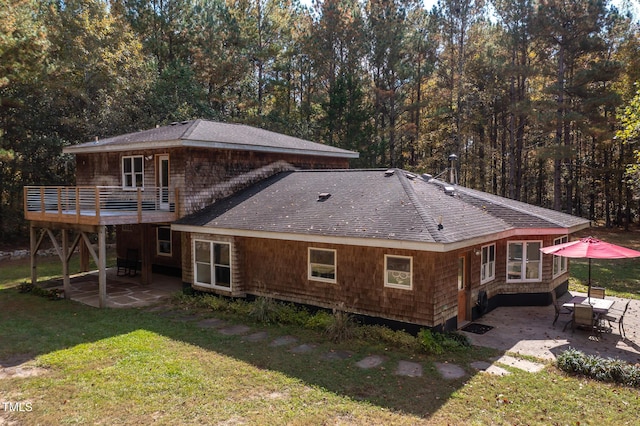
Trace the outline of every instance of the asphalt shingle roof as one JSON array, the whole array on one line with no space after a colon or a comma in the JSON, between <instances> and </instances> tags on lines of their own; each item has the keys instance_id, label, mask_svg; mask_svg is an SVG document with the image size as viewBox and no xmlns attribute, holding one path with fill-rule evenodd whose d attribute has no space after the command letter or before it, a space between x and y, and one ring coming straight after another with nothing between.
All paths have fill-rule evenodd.
<instances>
[{"instance_id":1,"label":"asphalt shingle roof","mask_svg":"<svg viewBox=\"0 0 640 426\"><path fill-rule=\"evenodd\" d=\"M188 121L138 132L111 137L64 148L65 153L85 153L130 150L135 149L162 148L182 146L217 148L240 150L251 150L299 154L329 156L345 158L358 158L358 153L245 125L200 120Z\"/></svg>"},{"instance_id":2,"label":"asphalt shingle roof","mask_svg":"<svg viewBox=\"0 0 640 426\"><path fill-rule=\"evenodd\" d=\"M429 182L400 170L395 170L391 176L386 176L384 170L314 170L282 172L226 199L221 200L199 212L176 221L176 225L311 235L333 237L351 237L407 241L421 243L454 243L517 229L580 229L589 225L587 220L550 210L457 186L454 195L448 195L444 190L445 184L433 180ZM321 193L331 194L325 201L318 201Z\"/></svg>"}]
</instances>

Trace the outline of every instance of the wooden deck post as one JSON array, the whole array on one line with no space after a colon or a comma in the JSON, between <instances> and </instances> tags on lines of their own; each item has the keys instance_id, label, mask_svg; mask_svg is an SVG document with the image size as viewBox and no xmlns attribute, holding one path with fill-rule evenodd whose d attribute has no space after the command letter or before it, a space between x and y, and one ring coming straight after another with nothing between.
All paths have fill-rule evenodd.
<instances>
[{"instance_id":1,"label":"wooden deck post","mask_svg":"<svg viewBox=\"0 0 640 426\"><path fill-rule=\"evenodd\" d=\"M36 254L37 248L37 236L35 227L30 223L30 254L31 276L31 282L34 286L37 282L37 258Z\"/></svg>"},{"instance_id":2,"label":"wooden deck post","mask_svg":"<svg viewBox=\"0 0 640 426\"><path fill-rule=\"evenodd\" d=\"M152 266L151 253L153 245L149 242L153 240L152 239L150 232L151 227L147 224L140 224L142 232L140 233L141 237L141 284L145 285L147 284L151 284L152 280Z\"/></svg>"},{"instance_id":3,"label":"wooden deck post","mask_svg":"<svg viewBox=\"0 0 640 426\"><path fill-rule=\"evenodd\" d=\"M106 226L101 224L98 228L98 261L99 281L99 307L103 308L107 306L107 296L106 287L107 283L106 272Z\"/></svg>"},{"instance_id":4,"label":"wooden deck post","mask_svg":"<svg viewBox=\"0 0 640 426\"><path fill-rule=\"evenodd\" d=\"M71 293L70 281L69 268L69 251L68 230L63 228L61 231L62 243L62 265L63 283L64 295L66 299L70 299Z\"/></svg>"}]
</instances>

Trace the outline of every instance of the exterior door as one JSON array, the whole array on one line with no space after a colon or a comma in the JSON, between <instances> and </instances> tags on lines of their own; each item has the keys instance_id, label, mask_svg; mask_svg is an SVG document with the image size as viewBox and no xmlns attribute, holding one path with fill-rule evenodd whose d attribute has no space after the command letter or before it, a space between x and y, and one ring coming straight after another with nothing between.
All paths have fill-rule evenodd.
<instances>
[{"instance_id":1,"label":"exterior door","mask_svg":"<svg viewBox=\"0 0 640 426\"><path fill-rule=\"evenodd\" d=\"M169 155L162 155L158 157L158 186L159 206L160 210L170 210L169 195Z\"/></svg>"},{"instance_id":2,"label":"exterior door","mask_svg":"<svg viewBox=\"0 0 640 426\"><path fill-rule=\"evenodd\" d=\"M466 261L466 257L463 255L458 258L458 276L457 280L458 284L458 324L467 320L467 310L468 304L467 305L468 296L467 298L468 291L467 287L468 285L467 280Z\"/></svg>"}]
</instances>

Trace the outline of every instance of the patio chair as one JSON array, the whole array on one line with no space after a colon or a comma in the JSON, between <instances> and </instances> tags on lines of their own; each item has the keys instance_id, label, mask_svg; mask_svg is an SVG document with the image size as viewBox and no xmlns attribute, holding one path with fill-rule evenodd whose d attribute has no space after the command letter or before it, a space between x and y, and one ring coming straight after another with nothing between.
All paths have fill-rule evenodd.
<instances>
[{"instance_id":1,"label":"patio chair","mask_svg":"<svg viewBox=\"0 0 640 426\"><path fill-rule=\"evenodd\" d=\"M590 331L595 331L598 335L600 332L599 321L595 318L592 306L588 305L575 304L573 310L572 329L574 332L576 328L582 328L586 329Z\"/></svg>"},{"instance_id":2,"label":"patio chair","mask_svg":"<svg viewBox=\"0 0 640 426\"><path fill-rule=\"evenodd\" d=\"M608 321L610 326L612 326L612 322L613 323L617 322L618 324L619 332L624 341L624 339L626 339L623 320L631 302L630 299L626 304L624 309L619 317L616 317L608 314L603 317L603 321L604 320Z\"/></svg>"},{"instance_id":3,"label":"patio chair","mask_svg":"<svg viewBox=\"0 0 640 426\"><path fill-rule=\"evenodd\" d=\"M137 275L138 265L138 250L134 249L128 249L126 253L126 258L117 258L117 270L116 275L118 276L125 275L132 276L132 277Z\"/></svg>"},{"instance_id":4,"label":"patio chair","mask_svg":"<svg viewBox=\"0 0 640 426\"><path fill-rule=\"evenodd\" d=\"M572 311L566 308L565 308L558 302L557 297L555 291L551 291L552 299L552 303L554 307L555 315L552 325L556 325L555 324L560 316L561 315L571 315ZM568 319L565 323L564 327L565 329L567 325L571 320L572 319Z\"/></svg>"},{"instance_id":5,"label":"patio chair","mask_svg":"<svg viewBox=\"0 0 640 426\"><path fill-rule=\"evenodd\" d=\"M593 298L605 299L605 288L601 287L591 287L590 293L590 297Z\"/></svg>"}]
</instances>

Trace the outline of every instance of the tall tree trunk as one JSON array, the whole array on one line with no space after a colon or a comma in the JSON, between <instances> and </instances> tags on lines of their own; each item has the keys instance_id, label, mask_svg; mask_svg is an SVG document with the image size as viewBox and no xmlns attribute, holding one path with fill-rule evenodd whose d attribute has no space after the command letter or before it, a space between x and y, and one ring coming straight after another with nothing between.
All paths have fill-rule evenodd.
<instances>
[{"instance_id":1,"label":"tall tree trunk","mask_svg":"<svg viewBox=\"0 0 640 426\"><path fill-rule=\"evenodd\" d=\"M560 43L558 55L557 86L557 97L556 132L555 141L557 150L554 156L554 178L553 182L554 194L553 209L560 211L562 207L562 189L561 185L562 169L562 151L564 115L564 65L564 47L562 41Z\"/></svg>"}]
</instances>

